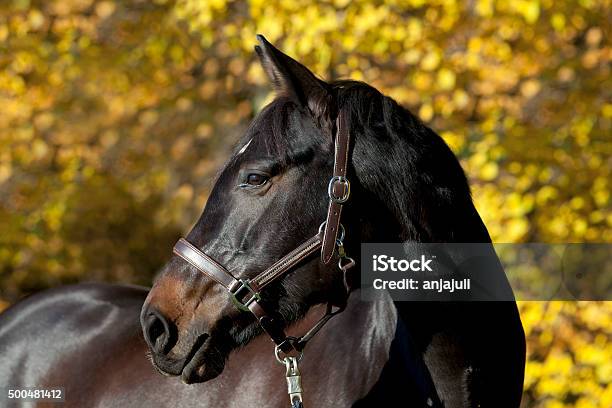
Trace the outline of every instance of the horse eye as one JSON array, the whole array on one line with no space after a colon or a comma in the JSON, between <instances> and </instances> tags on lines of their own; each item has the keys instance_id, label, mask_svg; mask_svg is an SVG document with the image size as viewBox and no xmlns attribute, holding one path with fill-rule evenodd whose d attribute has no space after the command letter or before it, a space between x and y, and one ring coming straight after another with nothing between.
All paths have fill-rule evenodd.
<instances>
[{"instance_id":1,"label":"horse eye","mask_svg":"<svg viewBox=\"0 0 612 408\"><path fill-rule=\"evenodd\" d=\"M256 173L252 173L247 176L246 183L247 184L251 186L260 186L264 184L268 181L268 177L264 175Z\"/></svg>"}]
</instances>

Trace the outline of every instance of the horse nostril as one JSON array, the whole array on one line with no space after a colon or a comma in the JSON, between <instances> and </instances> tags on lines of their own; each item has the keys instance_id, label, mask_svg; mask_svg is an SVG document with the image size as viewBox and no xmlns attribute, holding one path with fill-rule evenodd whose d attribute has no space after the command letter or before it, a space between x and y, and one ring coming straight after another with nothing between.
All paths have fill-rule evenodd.
<instances>
[{"instance_id":1,"label":"horse nostril","mask_svg":"<svg viewBox=\"0 0 612 408\"><path fill-rule=\"evenodd\" d=\"M144 333L145 339L154 352L160 354L165 354L172 346L171 341L174 336L172 335L175 331L166 318L160 313L156 311L151 311L146 317L144 321Z\"/></svg>"}]
</instances>

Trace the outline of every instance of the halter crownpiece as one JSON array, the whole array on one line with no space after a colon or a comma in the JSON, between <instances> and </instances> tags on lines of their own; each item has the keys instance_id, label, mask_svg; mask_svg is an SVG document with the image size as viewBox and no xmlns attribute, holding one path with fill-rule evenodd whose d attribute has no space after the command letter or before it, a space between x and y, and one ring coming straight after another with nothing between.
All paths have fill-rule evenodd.
<instances>
[{"instance_id":1,"label":"halter crownpiece","mask_svg":"<svg viewBox=\"0 0 612 408\"><path fill-rule=\"evenodd\" d=\"M342 270L347 299L350 291L346 276L347 271L355 265L354 260L346 255L343 245L345 234L341 221L342 208L350 196L350 185L347 175L348 160L350 148L350 135L348 129L347 114L340 109L336 122L336 133L333 175L328 184L329 203L326 220L322 223L317 234L300 245L251 279L236 277L222 265L182 237L175 245L173 252L203 273L227 289L230 298L237 308L243 311L251 311L264 331L269 335L276 346L275 353L277 360L287 366L287 377L290 398L293 403L298 401L301 406L301 389L299 385L299 373L297 366L307 342L334 316L344 310L346 299L341 307L334 306L331 302L327 304L326 312L308 332L299 338L287 336L280 321L267 313L261 305L261 292L265 287L281 278L317 251L321 251L321 262L328 266L336 254L338 258L338 268ZM288 356L291 352L298 352L299 358ZM285 353L285 358L281 358L280 353ZM290 370L292 379L290 383Z\"/></svg>"}]
</instances>

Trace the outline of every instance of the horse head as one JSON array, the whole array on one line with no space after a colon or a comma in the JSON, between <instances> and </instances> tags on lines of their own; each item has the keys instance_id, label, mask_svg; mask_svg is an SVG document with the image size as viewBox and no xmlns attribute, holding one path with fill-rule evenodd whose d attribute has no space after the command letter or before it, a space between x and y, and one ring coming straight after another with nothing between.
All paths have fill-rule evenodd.
<instances>
[{"instance_id":1,"label":"horse head","mask_svg":"<svg viewBox=\"0 0 612 408\"><path fill-rule=\"evenodd\" d=\"M351 183L351 197L344 207L342 226L346 233L345 248L359 262L359 242L447 241L479 242L490 239L473 206L464 174L456 159L440 137L392 100L366 84L354 81L326 82L259 36L258 56L276 91L276 98L256 116L218 177L201 216L186 238L194 249L241 281L251 279L318 232L328 213L329 182L335 166L335 137L338 132L338 118L341 111L353 140L348 151L347 177ZM226 288L179 256L174 256L159 273L142 309L141 322L155 367L166 375L180 375L186 383L206 381L219 375L231 351L247 343L262 331L251 314L243 312L231 301ZM320 257L309 256L297 263L291 271L262 291L259 303L285 327L303 316L312 305L323 303L341 304L346 295L346 278L334 263L321 262Z\"/></svg>"}]
</instances>

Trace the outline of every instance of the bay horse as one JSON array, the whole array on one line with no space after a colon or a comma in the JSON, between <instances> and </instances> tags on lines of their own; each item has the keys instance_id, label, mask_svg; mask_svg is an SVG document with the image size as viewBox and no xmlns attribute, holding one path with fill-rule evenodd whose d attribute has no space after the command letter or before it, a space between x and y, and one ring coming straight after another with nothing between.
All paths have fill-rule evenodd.
<instances>
[{"instance_id":1,"label":"bay horse","mask_svg":"<svg viewBox=\"0 0 612 408\"><path fill-rule=\"evenodd\" d=\"M66 406L288 407L286 374L273 355L280 350L280 362L297 361L296 353L305 352L300 365L304 407L424 406L429 407L520 407L525 361L525 337L515 302L394 302L383 292L375 302L361 301L355 269L344 268L343 259L360 263L360 242L491 242L489 234L473 204L465 174L453 153L439 136L393 100L365 83L350 81L325 82L260 36L256 51L276 91L276 98L256 116L218 177L201 217L157 276L151 290L132 286L85 284L54 289L29 297L0 314L0 385L12 387L64 388ZM317 323L318 316L334 307L342 311L311 339L305 349L298 347L301 334ZM273 274L274 280L262 286L261 270ZM310 252L293 255L306 244Z\"/></svg>"}]
</instances>

